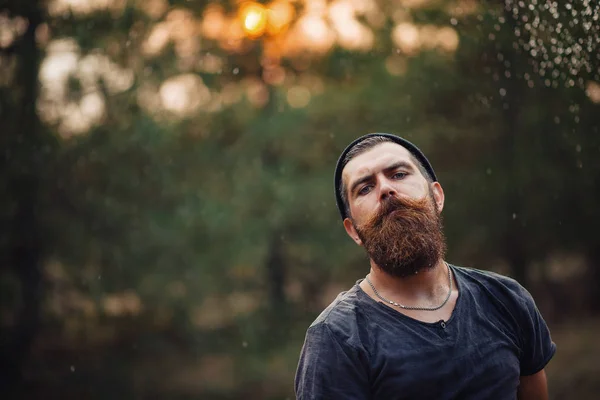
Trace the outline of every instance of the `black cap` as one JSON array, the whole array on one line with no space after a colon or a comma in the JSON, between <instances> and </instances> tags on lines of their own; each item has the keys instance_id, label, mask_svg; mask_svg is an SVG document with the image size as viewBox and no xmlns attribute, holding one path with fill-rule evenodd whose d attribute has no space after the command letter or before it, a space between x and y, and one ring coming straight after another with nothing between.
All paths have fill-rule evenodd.
<instances>
[{"instance_id":1,"label":"black cap","mask_svg":"<svg viewBox=\"0 0 600 400\"><path fill-rule=\"evenodd\" d=\"M341 194L341 185L342 171L345 166L342 163L348 152L356 145L366 139L372 137L385 137L407 149L423 166L434 182L438 180L433 169L429 161L417 146L416 146L407 140L395 135L387 133L371 133L358 138L348 145L341 154L337 162L335 172L334 183L336 202L343 221L347 216Z\"/></svg>"}]
</instances>

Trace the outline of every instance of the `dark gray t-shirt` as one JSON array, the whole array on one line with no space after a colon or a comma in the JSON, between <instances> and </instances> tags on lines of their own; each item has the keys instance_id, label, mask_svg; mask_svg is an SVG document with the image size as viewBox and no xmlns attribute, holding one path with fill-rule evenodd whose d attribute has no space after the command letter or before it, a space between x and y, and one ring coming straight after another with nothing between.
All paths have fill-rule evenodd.
<instances>
[{"instance_id":1,"label":"dark gray t-shirt","mask_svg":"<svg viewBox=\"0 0 600 400\"><path fill-rule=\"evenodd\" d=\"M459 295L451 317L447 322L425 323L406 316L371 298L356 284L349 291L341 293L331 305L327 307L308 329L296 373L295 386L297 400L326 399L379 399L392 400L399 399L442 400L446 399L475 400L488 399L515 400L520 376L531 375L543 369L555 353L556 347L552 341L547 326L528 291L511 278L480 270L451 266L458 284Z\"/></svg>"}]
</instances>

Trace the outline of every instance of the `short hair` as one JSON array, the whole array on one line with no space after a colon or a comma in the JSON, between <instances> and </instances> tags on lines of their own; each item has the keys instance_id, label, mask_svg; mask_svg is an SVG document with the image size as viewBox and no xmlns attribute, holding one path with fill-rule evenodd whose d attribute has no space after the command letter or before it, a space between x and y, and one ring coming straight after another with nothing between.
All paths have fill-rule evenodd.
<instances>
[{"instance_id":1,"label":"short hair","mask_svg":"<svg viewBox=\"0 0 600 400\"><path fill-rule=\"evenodd\" d=\"M343 159L341 165L341 170L343 170L348 163L354 158L378 145L388 142L397 144L400 146L405 147L386 136L372 136L363 140L350 149ZM339 189L346 216L351 216L347 194L347 188L343 179L341 179ZM419 170L428 182L434 182L433 178L421 162L409 151L411 159L417 166Z\"/></svg>"}]
</instances>

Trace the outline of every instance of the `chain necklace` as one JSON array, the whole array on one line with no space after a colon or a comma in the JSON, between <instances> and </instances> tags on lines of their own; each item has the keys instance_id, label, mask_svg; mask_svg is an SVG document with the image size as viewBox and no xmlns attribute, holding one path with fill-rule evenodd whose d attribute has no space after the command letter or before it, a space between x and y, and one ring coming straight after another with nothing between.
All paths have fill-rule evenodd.
<instances>
[{"instance_id":1,"label":"chain necklace","mask_svg":"<svg viewBox=\"0 0 600 400\"><path fill-rule=\"evenodd\" d=\"M422 307L406 306L395 302L391 300L386 299L379 294L372 283L369 279L368 275L365 277L367 282L371 287L376 296L384 302L406 310L434 311L435 311L441 308L447 303L450 298L452 291L452 280L451 273L449 265L445 263L448 269L449 291L447 296L443 303L438 306L434 307Z\"/></svg>"}]
</instances>

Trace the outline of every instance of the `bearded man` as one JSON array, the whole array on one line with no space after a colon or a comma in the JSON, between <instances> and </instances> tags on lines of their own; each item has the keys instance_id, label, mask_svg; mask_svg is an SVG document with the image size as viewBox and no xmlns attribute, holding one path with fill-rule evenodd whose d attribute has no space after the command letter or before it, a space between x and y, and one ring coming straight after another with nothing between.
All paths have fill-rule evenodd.
<instances>
[{"instance_id":1,"label":"bearded man","mask_svg":"<svg viewBox=\"0 0 600 400\"><path fill-rule=\"evenodd\" d=\"M441 214L444 204L444 192L429 161L415 145L400 137L388 134L368 134L354 141L341 154L335 170L335 190L337 203L347 234L359 245L364 247L370 259L370 272L349 290L340 294L308 328L295 379L296 397L300 400L329 399L383 399L538 400L549 399L544 368L557 350L546 324L528 291L513 279L490 272L452 265L444 261L446 246L442 229Z\"/></svg>"}]
</instances>

